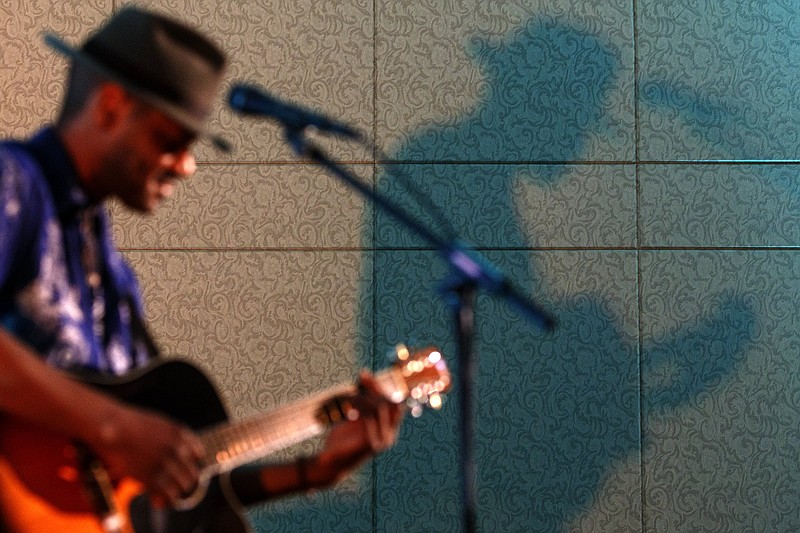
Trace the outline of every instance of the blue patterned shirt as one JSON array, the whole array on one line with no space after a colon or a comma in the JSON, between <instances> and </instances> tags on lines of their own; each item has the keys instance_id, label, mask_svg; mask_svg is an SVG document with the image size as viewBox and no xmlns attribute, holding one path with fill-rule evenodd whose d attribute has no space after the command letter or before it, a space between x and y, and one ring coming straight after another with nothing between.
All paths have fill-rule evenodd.
<instances>
[{"instance_id":1,"label":"blue patterned shirt","mask_svg":"<svg viewBox=\"0 0 800 533\"><path fill-rule=\"evenodd\" d=\"M61 368L86 368L120 375L149 359L148 345L139 325L142 307L139 286L132 271L112 243L108 216L103 206L91 202L79 184L72 161L52 128L45 128L28 142L8 142L0 144L0 325L30 346L51 364Z\"/></svg>"}]
</instances>

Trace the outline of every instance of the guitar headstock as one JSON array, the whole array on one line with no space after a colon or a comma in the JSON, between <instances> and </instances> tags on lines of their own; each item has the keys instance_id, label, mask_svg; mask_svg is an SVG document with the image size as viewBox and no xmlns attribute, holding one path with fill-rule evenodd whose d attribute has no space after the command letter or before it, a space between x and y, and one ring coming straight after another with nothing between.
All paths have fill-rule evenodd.
<instances>
[{"instance_id":1,"label":"guitar headstock","mask_svg":"<svg viewBox=\"0 0 800 533\"><path fill-rule=\"evenodd\" d=\"M397 389L391 394L397 395L397 404L404 399L411 409L412 416L417 417L421 415L424 406L428 406L434 409L439 409L442 405L442 394L448 391L452 383L450 374L445 361L440 351L434 347L428 347L412 352L404 345L400 344L395 349L397 360L394 364L394 372L399 373L405 386L404 392Z\"/></svg>"}]
</instances>

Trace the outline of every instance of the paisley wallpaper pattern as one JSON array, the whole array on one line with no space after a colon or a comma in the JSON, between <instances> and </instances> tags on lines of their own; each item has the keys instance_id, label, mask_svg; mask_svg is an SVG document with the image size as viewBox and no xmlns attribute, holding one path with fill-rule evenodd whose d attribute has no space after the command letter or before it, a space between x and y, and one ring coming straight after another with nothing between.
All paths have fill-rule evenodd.
<instances>
[{"instance_id":1,"label":"paisley wallpaper pattern","mask_svg":"<svg viewBox=\"0 0 800 533\"><path fill-rule=\"evenodd\" d=\"M371 135L383 152L314 135L326 152L441 236L457 235L475 247L558 320L554 333L541 332L501 299L482 292L477 299L475 395L477 518L479 531L800 531L800 333L795 315L800 301L800 137L800 9L790 0L723 2L632 0L455 0L451 1L315 0L166 0L142 2L188 21L211 33L233 58L226 85L242 79L353 124ZM295 158L275 124L234 115L221 105L211 121L237 148L231 157L198 144L199 172L156 217L142 218L114 207L117 240L143 280L152 327L165 350L191 359L211 373L235 418L353 379L360 367L384 368L394 343L441 346L454 372L459 370L451 309L441 287L449 268L431 247L321 169ZM460 382L442 408L406 422L398 445L330 491L271 503L249 512L257 531L455 532L463 529L458 440ZM50 29L75 42L122 3L110 0L12 0L0 6L0 132L5 137L26 135L54 114L66 65L41 43L40 31Z\"/></svg>"}]
</instances>

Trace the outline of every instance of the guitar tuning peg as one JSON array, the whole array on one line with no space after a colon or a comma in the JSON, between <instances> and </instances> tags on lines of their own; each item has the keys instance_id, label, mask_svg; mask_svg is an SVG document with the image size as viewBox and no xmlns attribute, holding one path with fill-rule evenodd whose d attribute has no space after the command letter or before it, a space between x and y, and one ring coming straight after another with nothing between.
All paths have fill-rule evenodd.
<instances>
[{"instance_id":1,"label":"guitar tuning peg","mask_svg":"<svg viewBox=\"0 0 800 533\"><path fill-rule=\"evenodd\" d=\"M428 398L428 404L432 409L437 410L441 409L443 404L443 399L441 395L437 392L433 392Z\"/></svg>"},{"instance_id":2,"label":"guitar tuning peg","mask_svg":"<svg viewBox=\"0 0 800 533\"><path fill-rule=\"evenodd\" d=\"M420 401L409 397L406 403L410 410L410 414L415 418L419 418L422 414L424 410L423 405Z\"/></svg>"},{"instance_id":3,"label":"guitar tuning peg","mask_svg":"<svg viewBox=\"0 0 800 533\"><path fill-rule=\"evenodd\" d=\"M394 352L394 356L398 359L402 361L407 361L410 356L410 352L407 346L403 344L399 344L395 346Z\"/></svg>"}]
</instances>

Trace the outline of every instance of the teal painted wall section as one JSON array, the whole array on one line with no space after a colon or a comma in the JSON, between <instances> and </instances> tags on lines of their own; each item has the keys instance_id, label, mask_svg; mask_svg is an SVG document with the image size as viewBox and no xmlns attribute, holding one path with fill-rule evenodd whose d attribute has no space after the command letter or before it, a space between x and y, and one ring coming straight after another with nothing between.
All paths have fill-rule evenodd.
<instances>
[{"instance_id":1,"label":"teal painted wall section","mask_svg":"<svg viewBox=\"0 0 800 533\"><path fill-rule=\"evenodd\" d=\"M228 82L244 79L353 124L373 136L384 153L313 135L335 158L443 238L457 235L483 254L558 321L554 333L540 331L503 300L482 291L478 297L474 397L478 531L500 531L765 531L800 531L800 333L795 316L800 305L800 7L787 0L733 3L641 0L569 1L565 0L259 1L178 0L151 4L206 29L232 54ZM199 170L159 216L144 219L115 208L117 239L142 278L155 331L162 344L200 364L215 378L234 416L242 417L355 377L359 367L384 368L393 344L440 345L454 373L459 370L451 307L440 289L450 271L436 250L317 167L295 159L275 124L236 116L221 106L211 120L238 148L230 158L198 144ZM347 479L335 490L271 503L249 512L257 531L455 532L463 529L460 483L459 400L464 384L457 381L442 410L405 422L398 445ZM53 114L64 68L38 41L43 26L76 42L118 2L14 2L0 11L0 88L5 96L0 125L4 136L25 134ZM320 443L310 442L285 453L310 452Z\"/></svg>"}]
</instances>

